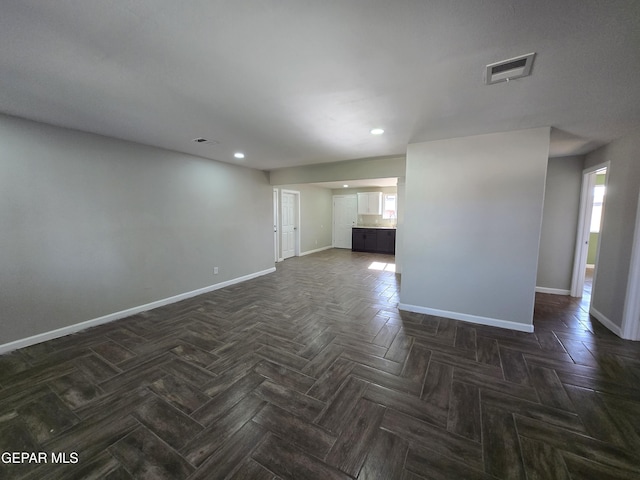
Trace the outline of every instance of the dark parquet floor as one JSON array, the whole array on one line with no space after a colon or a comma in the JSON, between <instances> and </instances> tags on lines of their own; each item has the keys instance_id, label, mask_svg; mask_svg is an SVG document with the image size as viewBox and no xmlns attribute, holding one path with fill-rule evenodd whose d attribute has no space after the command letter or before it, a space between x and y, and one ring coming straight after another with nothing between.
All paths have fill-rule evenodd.
<instances>
[{"instance_id":1,"label":"dark parquet floor","mask_svg":"<svg viewBox=\"0 0 640 480\"><path fill-rule=\"evenodd\" d=\"M399 276L381 268L394 257L331 250L279 263L276 273L162 308L0 356L0 452L46 452L48 463L0 464L0 479L61 479L352 479L640 479L640 344L619 339L587 315L585 303L568 297L539 295L536 302L535 335L398 311ZM64 454L68 463L51 463L51 453Z\"/></svg>"}]
</instances>

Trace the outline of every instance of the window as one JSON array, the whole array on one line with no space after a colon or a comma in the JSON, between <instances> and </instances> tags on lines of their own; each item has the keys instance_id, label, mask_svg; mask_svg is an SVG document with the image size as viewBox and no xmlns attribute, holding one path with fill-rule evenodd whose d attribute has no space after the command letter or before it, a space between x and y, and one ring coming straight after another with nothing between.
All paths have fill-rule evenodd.
<instances>
[{"instance_id":1,"label":"window","mask_svg":"<svg viewBox=\"0 0 640 480\"><path fill-rule=\"evenodd\" d=\"M600 231L602 212L603 203L605 191L605 185L596 185L594 188L594 193L592 213L591 220L590 233L596 233Z\"/></svg>"},{"instance_id":2,"label":"window","mask_svg":"<svg viewBox=\"0 0 640 480\"><path fill-rule=\"evenodd\" d=\"M397 198L396 194L385 194L383 197L383 206L382 219L393 219L397 218L396 211L397 206L396 203L396 198Z\"/></svg>"}]
</instances>

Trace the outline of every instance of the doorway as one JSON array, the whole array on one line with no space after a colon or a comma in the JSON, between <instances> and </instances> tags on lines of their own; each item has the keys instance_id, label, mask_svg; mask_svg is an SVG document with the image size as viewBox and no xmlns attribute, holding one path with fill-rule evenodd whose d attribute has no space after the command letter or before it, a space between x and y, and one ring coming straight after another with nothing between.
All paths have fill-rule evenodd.
<instances>
[{"instance_id":1,"label":"doorway","mask_svg":"<svg viewBox=\"0 0 640 480\"><path fill-rule=\"evenodd\" d=\"M591 302L591 293L596 280L599 248L600 232L604 211L607 177L607 164L602 164L583 171L583 177L580 207L580 213L571 290L571 297L582 297L582 302L588 306Z\"/></svg>"},{"instance_id":2,"label":"doorway","mask_svg":"<svg viewBox=\"0 0 640 480\"><path fill-rule=\"evenodd\" d=\"M300 208L300 192L289 190L281 190L281 234L282 260L295 256L299 256L300 222L299 216Z\"/></svg>"},{"instance_id":3,"label":"doorway","mask_svg":"<svg viewBox=\"0 0 640 480\"><path fill-rule=\"evenodd\" d=\"M356 226L357 222L357 195L333 195L333 236L332 243L334 248L339 248L352 249L352 228Z\"/></svg>"}]
</instances>

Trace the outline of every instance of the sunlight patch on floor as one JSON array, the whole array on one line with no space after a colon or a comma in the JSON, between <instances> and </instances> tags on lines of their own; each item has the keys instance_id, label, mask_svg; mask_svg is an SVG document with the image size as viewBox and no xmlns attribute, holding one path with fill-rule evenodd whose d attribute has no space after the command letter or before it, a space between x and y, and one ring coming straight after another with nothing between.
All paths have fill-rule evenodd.
<instances>
[{"instance_id":1,"label":"sunlight patch on floor","mask_svg":"<svg viewBox=\"0 0 640 480\"><path fill-rule=\"evenodd\" d=\"M397 271L396 270L396 265L393 263L373 262L369 265L368 269L375 270L393 272Z\"/></svg>"}]
</instances>

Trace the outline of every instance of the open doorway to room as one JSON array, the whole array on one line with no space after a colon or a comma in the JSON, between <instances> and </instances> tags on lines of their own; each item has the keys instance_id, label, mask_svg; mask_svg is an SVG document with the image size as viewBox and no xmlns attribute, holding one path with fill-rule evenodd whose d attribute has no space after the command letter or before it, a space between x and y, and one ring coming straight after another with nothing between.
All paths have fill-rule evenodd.
<instances>
[{"instance_id":1,"label":"open doorway to room","mask_svg":"<svg viewBox=\"0 0 640 480\"><path fill-rule=\"evenodd\" d=\"M572 279L571 296L582 298L582 303L586 306L590 305L592 290L596 279L600 238L600 233L604 211L607 177L607 165L603 164L584 171L580 207L580 214L576 246L573 277Z\"/></svg>"}]
</instances>

